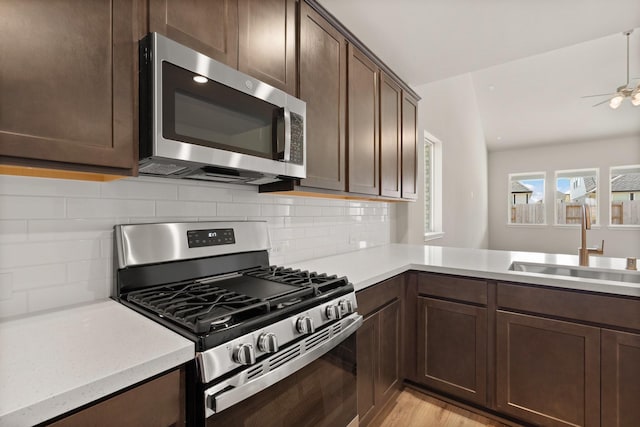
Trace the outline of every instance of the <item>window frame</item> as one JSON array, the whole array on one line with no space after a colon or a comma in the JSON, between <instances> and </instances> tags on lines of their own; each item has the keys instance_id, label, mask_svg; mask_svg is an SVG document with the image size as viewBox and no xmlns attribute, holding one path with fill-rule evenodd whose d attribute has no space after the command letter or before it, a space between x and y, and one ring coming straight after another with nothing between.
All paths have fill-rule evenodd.
<instances>
[{"instance_id":1,"label":"window frame","mask_svg":"<svg viewBox=\"0 0 640 427\"><path fill-rule=\"evenodd\" d=\"M591 227L599 228L601 224L600 220L600 216L601 189L600 173L599 168L595 167L589 168L570 169L556 170L554 172L554 191L557 191L557 183L559 174L572 174L584 172L595 172L596 186L595 209L596 214L595 217L595 222L591 223ZM558 223L558 205L554 196L553 201L553 227L580 227L581 223Z\"/></svg>"},{"instance_id":2,"label":"window frame","mask_svg":"<svg viewBox=\"0 0 640 427\"><path fill-rule=\"evenodd\" d=\"M547 192L548 183L546 171L535 171L533 172L525 172L509 173L507 177L507 206L506 213L507 217L506 226L521 227L543 227L548 225L547 210L548 190ZM544 207L543 210L543 221L540 223L523 223L511 222L511 211L513 206L511 198L512 190L511 192L512 179L518 177L522 177L522 179L543 179L543 193L542 202Z\"/></svg>"},{"instance_id":3,"label":"window frame","mask_svg":"<svg viewBox=\"0 0 640 427\"><path fill-rule=\"evenodd\" d=\"M609 199L608 208L608 227L619 230L623 229L626 230L635 230L640 229L640 224L612 224L613 215L613 211L612 204L613 206L612 183L612 170L618 170L618 171L627 169L629 170L640 171L640 164L634 164L632 165L610 166L608 176L608 201ZM632 200L640 200L640 191L636 193L632 193Z\"/></svg>"},{"instance_id":4,"label":"window frame","mask_svg":"<svg viewBox=\"0 0 640 427\"><path fill-rule=\"evenodd\" d=\"M431 172L430 177L430 195L429 200L431 219L430 217L431 230L426 230L426 185L422 187L423 208L425 208L422 219L424 238L425 243L431 240L442 238L444 235L442 224L442 144L441 140L425 130L423 135L422 152L422 167L424 172L423 183L427 182L426 160L425 151L427 145L431 145L430 168Z\"/></svg>"}]
</instances>

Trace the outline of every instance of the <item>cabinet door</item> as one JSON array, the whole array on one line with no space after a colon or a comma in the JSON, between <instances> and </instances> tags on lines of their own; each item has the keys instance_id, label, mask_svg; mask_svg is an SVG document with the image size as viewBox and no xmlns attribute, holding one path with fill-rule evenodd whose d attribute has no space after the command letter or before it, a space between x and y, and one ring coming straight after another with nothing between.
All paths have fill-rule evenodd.
<instances>
[{"instance_id":1,"label":"cabinet door","mask_svg":"<svg viewBox=\"0 0 640 427\"><path fill-rule=\"evenodd\" d=\"M378 68L368 57L352 45L349 45L348 80L348 123L349 129L348 154L348 191L357 193L379 195L379 131Z\"/></svg>"},{"instance_id":2,"label":"cabinet door","mask_svg":"<svg viewBox=\"0 0 640 427\"><path fill-rule=\"evenodd\" d=\"M237 0L149 0L149 26L151 32L157 32L232 67L237 68L238 60L238 9Z\"/></svg>"},{"instance_id":3,"label":"cabinet door","mask_svg":"<svg viewBox=\"0 0 640 427\"><path fill-rule=\"evenodd\" d=\"M5 157L61 162L61 167L74 169L73 165L91 165L126 169L129 175L136 166L137 116L137 41L144 33L141 1L109 0L80 2L73 0L0 1L0 58L0 156Z\"/></svg>"},{"instance_id":4,"label":"cabinet door","mask_svg":"<svg viewBox=\"0 0 640 427\"><path fill-rule=\"evenodd\" d=\"M487 308L422 297L418 297L418 308L417 348L418 354L418 381L430 387L482 405L486 405L487 329Z\"/></svg>"},{"instance_id":5,"label":"cabinet door","mask_svg":"<svg viewBox=\"0 0 640 427\"><path fill-rule=\"evenodd\" d=\"M399 198L401 195L401 116L402 94L400 86L385 74L381 72L380 83L380 150L381 154L380 167L380 194L389 197L395 197Z\"/></svg>"},{"instance_id":6,"label":"cabinet door","mask_svg":"<svg viewBox=\"0 0 640 427\"><path fill-rule=\"evenodd\" d=\"M409 199L417 199L417 101L404 93L402 104L402 198Z\"/></svg>"},{"instance_id":7,"label":"cabinet door","mask_svg":"<svg viewBox=\"0 0 640 427\"><path fill-rule=\"evenodd\" d=\"M376 388L378 356L379 317L377 313L365 319L365 320L357 332L357 377L358 413L361 425L363 426L369 423L377 413L376 400Z\"/></svg>"},{"instance_id":8,"label":"cabinet door","mask_svg":"<svg viewBox=\"0 0 640 427\"><path fill-rule=\"evenodd\" d=\"M92 426L97 427L124 426L156 426L161 427L180 426L185 424L185 401L184 370L178 369L141 385L96 404L51 424L52 427Z\"/></svg>"},{"instance_id":9,"label":"cabinet door","mask_svg":"<svg viewBox=\"0 0 640 427\"><path fill-rule=\"evenodd\" d=\"M602 378L602 426L627 427L633 427L640 426L640 335L613 331L602 330L602 368L601 372Z\"/></svg>"},{"instance_id":10,"label":"cabinet door","mask_svg":"<svg viewBox=\"0 0 640 427\"><path fill-rule=\"evenodd\" d=\"M388 401L401 386L400 360L401 360L400 350L401 342L401 302L396 300L381 310L378 314L379 319L378 356L379 357L378 380L376 383L376 401L382 405Z\"/></svg>"},{"instance_id":11,"label":"cabinet door","mask_svg":"<svg viewBox=\"0 0 640 427\"><path fill-rule=\"evenodd\" d=\"M499 311L497 315L497 406L500 411L537 425L548 426L600 426L600 329L567 322Z\"/></svg>"},{"instance_id":12,"label":"cabinet door","mask_svg":"<svg viewBox=\"0 0 640 427\"><path fill-rule=\"evenodd\" d=\"M346 191L346 86L346 70L347 64L346 41L342 34L304 2L300 2L299 73L299 97L307 103L306 127L307 151L307 178L302 181L303 186L342 191Z\"/></svg>"},{"instance_id":13,"label":"cabinet door","mask_svg":"<svg viewBox=\"0 0 640 427\"><path fill-rule=\"evenodd\" d=\"M238 69L256 78L296 96L296 46L295 41L296 19L296 0L238 0L238 24L239 28Z\"/></svg>"}]
</instances>

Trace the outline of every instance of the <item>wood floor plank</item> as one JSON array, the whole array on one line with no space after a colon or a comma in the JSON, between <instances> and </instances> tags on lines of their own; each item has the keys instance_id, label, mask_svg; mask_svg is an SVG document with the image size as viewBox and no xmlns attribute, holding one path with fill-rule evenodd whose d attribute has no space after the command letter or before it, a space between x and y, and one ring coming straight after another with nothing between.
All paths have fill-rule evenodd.
<instances>
[{"instance_id":1,"label":"wood floor plank","mask_svg":"<svg viewBox=\"0 0 640 427\"><path fill-rule=\"evenodd\" d=\"M374 421L373 425L384 427L510 427L499 422L486 418L450 404L441 401L412 389L404 389L397 397L389 414L383 419Z\"/></svg>"}]
</instances>

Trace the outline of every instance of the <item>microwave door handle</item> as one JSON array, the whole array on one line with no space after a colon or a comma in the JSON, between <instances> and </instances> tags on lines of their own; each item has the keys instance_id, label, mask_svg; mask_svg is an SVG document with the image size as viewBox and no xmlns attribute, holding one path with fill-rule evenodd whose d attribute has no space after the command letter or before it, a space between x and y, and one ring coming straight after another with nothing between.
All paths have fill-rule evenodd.
<instances>
[{"instance_id":1,"label":"microwave door handle","mask_svg":"<svg viewBox=\"0 0 640 427\"><path fill-rule=\"evenodd\" d=\"M283 161L288 163L291 159L291 114L289 108L285 107L283 108L284 126L284 146Z\"/></svg>"}]
</instances>

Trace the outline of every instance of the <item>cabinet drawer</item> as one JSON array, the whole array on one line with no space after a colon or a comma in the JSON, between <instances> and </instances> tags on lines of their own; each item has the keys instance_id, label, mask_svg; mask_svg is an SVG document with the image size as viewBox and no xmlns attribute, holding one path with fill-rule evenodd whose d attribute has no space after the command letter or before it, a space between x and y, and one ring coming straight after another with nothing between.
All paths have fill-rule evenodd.
<instances>
[{"instance_id":1,"label":"cabinet drawer","mask_svg":"<svg viewBox=\"0 0 640 427\"><path fill-rule=\"evenodd\" d=\"M403 276L400 275L377 284L361 291L357 292L356 296L358 305L358 312L366 317L385 305L386 305L395 299L400 299L403 294Z\"/></svg>"},{"instance_id":2,"label":"cabinet drawer","mask_svg":"<svg viewBox=\"0 0 640 427\"><path fill-rule=\"evenodd\" d=\"M418 281L418 293L422 295L426 295L468 302L484 305L487 305L487 285L486 281L482 280L428 273L420 273Z\"/></svg>"},{"instance_id":3,"label":"cabinet drawer","mask_svg":"<svg viewBox=\"0 0 640 427\"><path fill-rule=\"evenodd\" d=\"M506 308L572 319L600 324L640 330L640 299L627 298L593 294L576 291L550 289L531 286L499 283L497 289L497 304L499 308Z\"/></svg>"}]
</instances>

